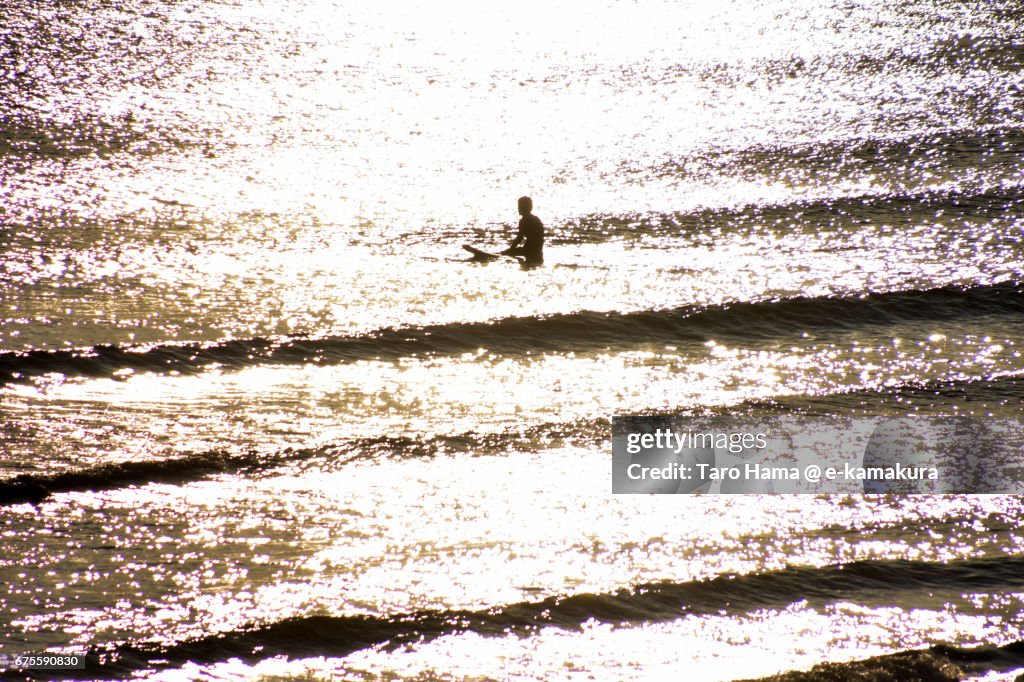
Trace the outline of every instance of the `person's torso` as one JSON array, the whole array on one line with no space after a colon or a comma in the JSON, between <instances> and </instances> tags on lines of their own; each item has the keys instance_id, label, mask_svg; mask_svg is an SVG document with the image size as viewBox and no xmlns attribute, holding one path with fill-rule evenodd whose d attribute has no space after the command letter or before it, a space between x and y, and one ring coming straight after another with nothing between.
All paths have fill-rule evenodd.
<instances>
[{"instance_id":1,"label":"person's torso","mask_svg":"<svg viewBox=\"0 0 1024 682\"><path fill-rule=\"evenodd\" d=\"M519 224L519 228L526 239L524 248L539 251L543 244L544 238L544 228L542 222L534 215L530 214L522 217Z\"/></svg>"}]
</instances>

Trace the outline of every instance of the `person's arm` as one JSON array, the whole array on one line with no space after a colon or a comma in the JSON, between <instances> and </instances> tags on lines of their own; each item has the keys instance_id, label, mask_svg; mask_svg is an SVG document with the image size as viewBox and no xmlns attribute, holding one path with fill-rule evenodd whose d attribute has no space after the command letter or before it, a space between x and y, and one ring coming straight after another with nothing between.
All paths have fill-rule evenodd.
<instances>
[{"instance_id":1,"label":"person's arm","mask_svg":"<svg viewBox=\"0 0 1024 682\"><path fill-rule=\"evenodd\" d=\"M516 248L519 244L525 240L526 236L521 224L520 225L518 232L516 236L509 247L509 250Z\"/></svg>"}]
</instances>

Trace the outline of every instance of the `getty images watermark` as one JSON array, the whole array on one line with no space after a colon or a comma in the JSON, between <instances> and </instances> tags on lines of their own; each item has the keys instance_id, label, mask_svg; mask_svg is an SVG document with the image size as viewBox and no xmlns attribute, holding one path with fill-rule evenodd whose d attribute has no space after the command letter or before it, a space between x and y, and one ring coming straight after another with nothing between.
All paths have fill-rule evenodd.
<instances>
[{"instance_id":1,"label":"getty images watermark","mask_svg":"<svg viewBox=\"0 0 1024 682\"><path fill-rule=\"evenodd\" d=\"M613 417L612 478L615 493L1024 493L1024 419L940 418L908 418L780 417L759 419L646 416Z\"/></svg>"}]
</instances>

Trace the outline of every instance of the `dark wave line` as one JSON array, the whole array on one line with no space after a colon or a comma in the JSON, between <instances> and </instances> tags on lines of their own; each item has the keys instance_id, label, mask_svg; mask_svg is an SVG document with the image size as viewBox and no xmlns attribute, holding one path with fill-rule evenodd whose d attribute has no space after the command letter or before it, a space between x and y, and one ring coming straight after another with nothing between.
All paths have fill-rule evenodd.
<instances>
[{"instance_id":1,"label":"dark wave line","mask_svg":"<svg viewBox=\"0 0 1024 682\"><path fill-rule=\"evenodd\" d=\"M508 318L488 323L459 323L400 329L387 328L364 336L274 340L258 338L211 344L160 345L149 348L101 346L77 350L40 350L0 353L0 385L54 372L70 376L109 377L119 370L193 374L211 367L237 369L260 364L342 363L363 360L392 360L408 357L453 356L484 349L506 355L633 348L645 344L669 344L723 337L744 341L772 339L815 329L849 329L919 320L940 320L989 315L1018 315L1024 311L1024 284L1006 283L967 287L949 286L940 288L837 297L803 297L629 313L585 311L541 317Z\"/></svg>"},{"instance_id":2,"label":"dark wave line","mask_svg":"<svg viewBox=\"0 0 1024 682\"><path fill-rule=\"evenodd\" d=\"M856 661L819 664L807 671L792 671L754 680L741 680L736 682L884 682L902 680L913 680L919 682L958 682L966 677L992 672L1006 672L1024 666L1024 641L1017 641L1001 646L986 646L967 648L939 645L927 649L904 651Z\"/></svg>"},{"instance_id":3,"label":"dark wave line","mask_svg":"<svg viewBox=\"0 0 1024 682\"><path fill-rule=\"evenodd\" d=\"M861 388L822 395L783 396L761 400L749 401L729 409L757 412L817 415L843 414L848 415L883 413L888 416L903 414L921 414L922 408L935 411L954 404L965 416L973 406L986 413L1001 406L1006 408L1007 416L1020 416L1020 406L1024 400L1024 373L999 376L907 383L876 388Z\"/></svg>"},{"instance_id":4,"label":"dark wave line","mask_svg":"<svg viewBox=\"0 0 1024 682\"><path fill-rule=\"evenodd\" d=\"M1001 187L981 192L900 192L808 200L775 204L753 204L737 207L704 209L672 214L665 213L618 216L590 216L568 222L564 232L572 237L551 236L551 244L602 243L611 240L648 240L661 237L677 239L680 234L691 235L696 242L713 248L716 235L780 229L787 234L812 226L815 231L862 233L867 225L882 230L889 226L946 225L950 231L962 230L965 224L985 222L994 233L1005 233L1009 242L1024 206L1024 188ZM737 166L752 175L763 165L765 173L798 172L807 175L828 175L831 154L855 153L840 148L832 151L813 148L804 150L747 150L731 154L719 161L710 160L706 171L710 177L727 174ZM657 175L700 175L706 172L689 161L669 162L651 172ZM880 155L879 167L894 165L886 160L891 154L884 145L864 143L863 156ZM820 177L816 179L800 179L800 183L826 183L832 180Z\"/></svg>"},{"instance_id":5,"label":"dark wave line","mask_svg":"<svg viewBox=\"0 0 1024 682\"><path fill-rule=\"evenodd\" d=\"M701 155L669 160L652 167L626 166L621 170L627 173L652 173L659 177L712 178L724 176L738 176L751 179L769 175L778 180L809 182L814 177L820 181L870 175L878 181L888 182L892 192L906 191L922 186L920 178L922 170L941 172L956 168L960 174L994 173L994 177L1012 179L1019 170L1024 149L1024 130L1013 126L988 129L965 129L937 132L905 138L859 137L800 144L764 145L718 150ZM961 203L983 204L987 198L1011 197L1019 193L1019 187L984 191L933 192L920 197L932 203L945 200L954 206ZM880 201L898 205L914 195L897 193L876 198Z\"/></svg>"},{"instance_id":6,"label":"dark wave line","mask_svg":"<svg viewBox=\"0 0 1024 682\"><path fill-rule=\"evenodd\" d=\"M570 443L579 446L607 444L611 431L610 420L598 418L541 424L498 433L467 433L419 438L388 436L352 439L315 448L289 449L275 453L209 451L160 460L110 463L74 471L51 474L23 474L0 481L0 506L25 503L39 504L60 493L97 492L153 483L183 484L224 474L255 474L309 460L340 466L356 461L370 461L389 457L414 458L464 454L483 455L557 447ZM990 414L994 405L1006 405L1011 416L1019 416L1019 406L1024 399L1024 374L991 378L910 384L873 389L861 389L817 396L789 396L745 402L724 407L648 411L648 414L695 416L725 413L732 417L786 414L817 416L871 414L882 412L889 417L901 413L921 415L920 407L940 408L946 403L963 408L965 403L987 406L985 413Z\"/></svg>"},{"instance_id":7,"label":"dark wave line","mask_svg":"<svg viewBox=\"0 0 1024 682\"><path fill-rule=\"evenodd\" d=\"M568 222L563 232L570 237L553 236L550 241L553 245L586 243L599 244L612 240L649 240L655 238L678 239L680 235L690 235L695 242L712 248L721 233L761 231L776 225L787 232L812 224L816 231L861 233L866 225L878 225L880 230L891 224L898 227L940 223L952 230L962 229L965 223L983 221L995 228L1004 227L1007 235L1013 235L1014 226L1024 208L1024 189L1008 187L973 193L909 193L859 196L803 201L780 204L754 204L731 208L711 208L679 213L664 213L618 216L589 216ZM722 168L708 171L713 174L725 174L735 165L751 173L759 165L776 174L784 163L776 155L762 151L737 154L721 161ZM802 172L824 174L827 170L813 171L817 163L826 166L828 162L812 158L821 151L787 152L796 158L790 163ZM685 171L672 162L654 172L660 175L675 175L694 172L693 162L687 162Z\"/></svg>"},{"instance_id":8,"label":"dark wave line","mask_svg":"<svg viewBox=\"0 0 1024 682\"><path fill-rule=\"evenodd\" d=\"M871 73L891 72L911 68L947 73L952 68L982 69L987 72L1000 71L1019 72L1024 65L1024 38L1019 34L1015 36L1002 36L964 35L940 40L918 52L909 52L902 48L894 48L884 54L864 54L852 56L856 69ZM1020 17L1017 9L1015 18L1018 25Z\"/></svg>"},{"instance_id":9,"label":"dark wave line","mask_svg":"<svg viewBox=\"0 0 1024 682\"><path fill-rule=\"evenodd\" d=\"M836 73L846 73L854 82L861 76L900 76L915 71L936 77L967 70L982 70L990 74L1001 72L1018 73L1024 65L1024 40L1016 30L993 29L991 35L962 35L934 40L908 49L904 46L874 49L867 52L851 51L806 58L798 56L747 60L733 59L723 62L677 63L666 67L648 64L623 66L623 72L631 79L657 83L696 76L717 86L728 88L743 87L756 80L772 84L786 83L798 78L832 82L839 80ZM1011 8L994 9L994 13L1003 14L1014 27L1020 26L1020 10L1015 6ZM928 21L920 17L915 17L915 21Z\"/></svg>"},{"instance_id":10,"label":"dark wave line","mask_svg":"<svg viewBox=\"0 0 1024 682\"><path fill-rule=\"evenodd\" d=\"M390 457L412 458L461 453L477 455L497 454L541 447L556 447L571 441L576 444L606 442L610 435L610 422L599 419L564 423L549 423L512 431L488 434L439 435L421 439L401 436L386 436L352 439L316 448L289 449L275 453L211 451L158 460L110 463L79 470L52 474L22 474L12 478L0 480L0 506L25 503L39 504L58 493L97 492L153 483L182 484L224 474L255 474L310 460L329 462L332 467L356 461L380 459Z\"/></svg>"},{"instance_id":11,"label":"dark wave line","mask_svg":"<svg viewBox=\"0 0 1024 682\"><path fill-rule=\"evenodd\" d=\"M268 456L252 452L239 454L216 451L193 454L176 458L137 462L133 461L103 464L86 469L52 474L22 474L10 479L0 480L0 506L24 503L39 504L54 494L72 492L95 492L150 483L182 483L198 480L225 473L239 473L268 468L313 457L315 450L294 450Z\"/></svg>"},{"instance_id":12,"label":"dark wave line","mask_svg":"<svg viewBox=\"0 0 1024 682\"><path fill-rule=\"evenodd\" d=\"M397 647L407 643L428 641L444 635L470 632L486 636L527 635L549 626L573 631L592 621L620 625L671 621L687 615L720 614L744 614L757 610L783 608L796 601L807 601L814 605L863 599L875 604L880 598L904 592L935 592L959 594L964 591L1021 589L1024 585L1024 556L930 563L905 560L867 561L818 568L794 567L774 572L721 576L704 581L653 583L611 593L550 597L538 602L522 602L484 610L427 610L389 617L365 615L300 617L169 645L129 644L89 652L89 674L98 677L126 676L140 670L196 664L207 664L237 658L250 663L271 657L343 656L371 646Z\"/></svg>"}]
</instances>

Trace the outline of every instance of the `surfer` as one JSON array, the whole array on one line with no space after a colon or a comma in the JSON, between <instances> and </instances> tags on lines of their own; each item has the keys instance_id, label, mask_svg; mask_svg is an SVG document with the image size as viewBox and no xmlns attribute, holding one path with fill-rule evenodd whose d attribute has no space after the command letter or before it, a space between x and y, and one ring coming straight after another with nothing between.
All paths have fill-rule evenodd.
<instances>
[{"instance_id":1,"label":"surfer","mask_svg":"<svg viewBox=\"0 0 1024 682\"><path fill-rule=\"evenodd\" d=\"M539 265L543 263L544 226L540 219L532 213L533 204L531 197L523 196L518 199L518 210L521 216L517 234L509 248L501 252L501 255L520 256L524 258L523 264L528 266Z\"/></svg>"}]
</instances>

